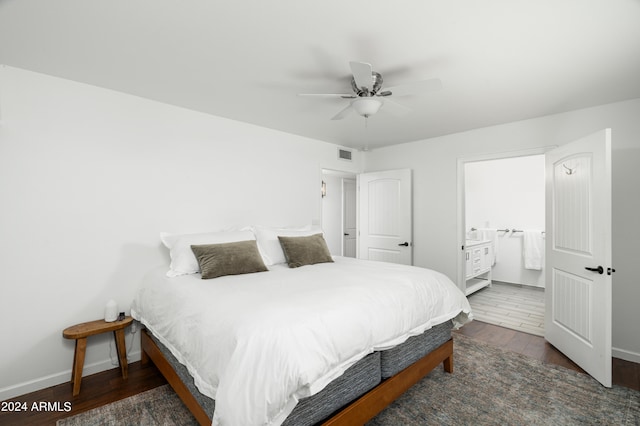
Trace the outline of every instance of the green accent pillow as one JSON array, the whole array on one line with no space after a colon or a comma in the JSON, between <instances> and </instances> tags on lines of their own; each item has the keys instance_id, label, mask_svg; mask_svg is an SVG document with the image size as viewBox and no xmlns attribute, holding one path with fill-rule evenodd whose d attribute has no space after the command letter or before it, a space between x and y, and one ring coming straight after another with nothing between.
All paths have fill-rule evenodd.
<instances>
[{"instance_id":1,"label":"green accent pillow","mask_svg":"<svg viewBox=\"0 0 640 426\"><path fill-rule=\"evenodd\" d=\"M258 272L268 271L258 250L257 245L255 240L248 240L228 243L200 245L191 245L191 248L199 264L202 276L202 279L209 279L227 275L235 275Z\"/></svg>"},{"instance_id":2,"label":"green accent pillow","mask_svg":"<svg viewBox=\"0 0 640 426\"><path fill-rule=\"evenodd\" d=\"M309 236L293 237L278 236L281 245L286 258L289 268L295 268L306 265L333 262L331 255L322 234L320 233Z\"/></svg>"}]
</instances>

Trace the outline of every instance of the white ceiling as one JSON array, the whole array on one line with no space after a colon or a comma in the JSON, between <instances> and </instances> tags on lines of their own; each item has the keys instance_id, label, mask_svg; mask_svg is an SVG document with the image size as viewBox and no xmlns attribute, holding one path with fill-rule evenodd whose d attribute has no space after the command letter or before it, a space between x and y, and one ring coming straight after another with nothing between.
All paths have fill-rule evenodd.
<instances>
[{"instance_id":1,"label":"white ceiling","mask_svg":"<svg viewBox=\"0 0 640 426\"><path fill-rule=\"evenodd\" d=\"M640 97L640 0L325 0L321 1L301 0L0 0L0 63L104 87L248 123L361 149L390 145L617 101ZM427 96L394 98L414 112L398 118L383 110L366 120L354 114L341 121L329 120L349 102L345 99L298 98L297 93L342 93L350 91L349 61L369 62L384 76L386 86L438 77L444 88Z\"/></svg>"}]
</instances>

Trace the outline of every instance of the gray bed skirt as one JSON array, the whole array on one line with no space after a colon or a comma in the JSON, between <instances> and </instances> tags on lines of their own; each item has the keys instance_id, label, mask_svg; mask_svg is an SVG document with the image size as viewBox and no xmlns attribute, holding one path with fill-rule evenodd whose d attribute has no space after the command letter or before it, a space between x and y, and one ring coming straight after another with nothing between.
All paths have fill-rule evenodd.
<instances>
[{"instance_id":1,"label":"gray bed skirt","mask_svg":"<svg viewBox=\"0 0 640 426\"><path fill-rule=\"evenodd\" d=\"M393 376L451 339L452 322L448 321L426 331L420 335L412 337L403 343L391 349L370 354L346 370L344 374L333 381L317 394L301 400L282 425L289 426L308 426L316 424L321 421L375 387L383 380ZM149 332L149 335L180 378L207 414L212 419L216 401L198 392L193 379L187 370L159 340Z\"/></svg>"},{"instance_id":2,"label":"gray bed skirt","mask_svg":"<svg viewBox=\"0 0 640 426\"><path fill-rule=\"evenodd\" d=\"M402 344L387 350L381 352L381 378L385 379L393 376L406 368L440 346L451 338L452 322L448 321L444 323L436 326L419 335L411 337Z\"/></svg>"}]
</instances>

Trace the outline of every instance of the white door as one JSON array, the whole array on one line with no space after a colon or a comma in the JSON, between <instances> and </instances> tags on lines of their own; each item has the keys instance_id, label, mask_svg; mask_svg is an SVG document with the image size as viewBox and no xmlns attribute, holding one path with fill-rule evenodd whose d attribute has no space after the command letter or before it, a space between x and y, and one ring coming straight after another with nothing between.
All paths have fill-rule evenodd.
<instances>
[{"instance_id":1,"label":"white door","mask_svg":"<svg viewBox=\"0 0 640 426\"><path fill-rule=\"evenodd\" d=\"M355 179L342 179L343 191L343 256L355 258L356 254L357 230L356 231L357 215L356 210L357 202L356 183Z\"/></svg>"},{"instance_id":2,"label":"white door","mask_svg":"<svg viewBox=\"0 0 640 426\"><path fill-rule=\"evenodd\" d=\"M611 130L606 129L556 149L547 153L546 168L546 292L545 336L547 340L605 386L611 387L611 343L612 289L611 218Z\"/></svg>"},{"instance_id":3,"label":"white door","mask_svg":"<svg viewBox=\"0 0 640 426\"><path fill-rule=\"evenodd\" d=\"M359 242L358 258L365 259L412 265L412 192L411 169L404 169L362 174L358 175L359 200L360 204L359 217Z\"/></svg>"}]
</instances>

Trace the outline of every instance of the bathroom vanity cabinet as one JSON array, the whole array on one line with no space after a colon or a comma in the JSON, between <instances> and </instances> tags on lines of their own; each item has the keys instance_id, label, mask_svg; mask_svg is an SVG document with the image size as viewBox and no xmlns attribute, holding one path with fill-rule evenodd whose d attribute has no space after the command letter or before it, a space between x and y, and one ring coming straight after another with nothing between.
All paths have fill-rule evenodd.
<instances>
[{"instance_id":1,"label":"bathroom vanity cabinet","mask_svg":"<svg viewBox=\"0 0 640 426\"><path fill-rule=\"evenodd\" d=\"M466 274L466 285L465 294L469 295L480 289L491 285L491 272L493 260L493 253L490 241L474 240L467 240L465 248Z\"/></svg>"}]
</instances>

